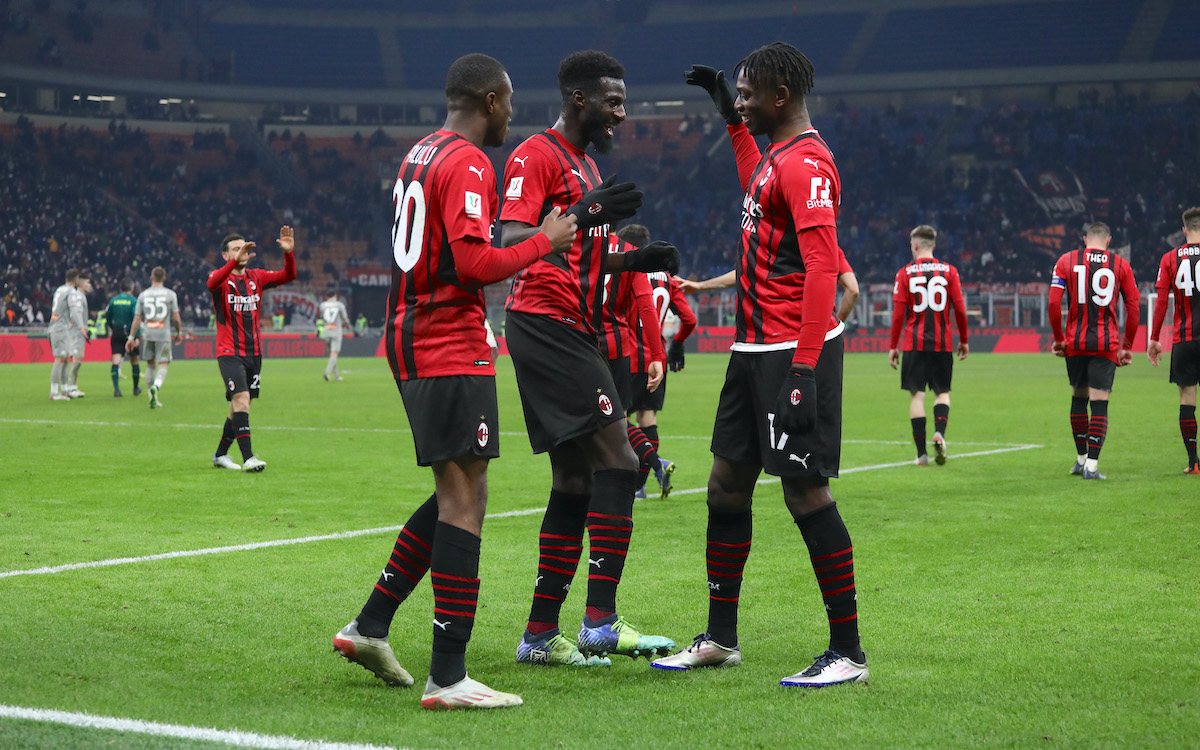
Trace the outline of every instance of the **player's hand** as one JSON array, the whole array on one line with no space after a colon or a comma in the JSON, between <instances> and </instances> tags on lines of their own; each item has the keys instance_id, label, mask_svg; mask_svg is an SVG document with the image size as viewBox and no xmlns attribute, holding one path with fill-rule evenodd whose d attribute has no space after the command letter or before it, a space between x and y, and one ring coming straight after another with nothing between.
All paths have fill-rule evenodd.
<instances>
[{"instance_id":1,"label":"player's hand","mask_svg":"<svg viewBox=\"0 0 1200 750\"><path fill-rule=\"evenodd\" d=\"M280 235L277 241L285 253L289 253L293 251L295 246L294 237L294 232L292 227L284 225L280 230Z\"/></svg>"},{"instance_id":2,"label":"player's hand","mask_svg":"<svg viewBox=\"0 0 1200 750\"><path fill-rule=\"evenodd\" d=\"M567 213L577 217L579 230L614 223L633 216L642 205L643 193L631 182L617 183L615 174L597 187L584 194L580 201L568 209Z\"/></svg>"},{"instance_id":3,"label":"player's hand","mask_svg":"<svg viewBox=\"0 0 1200 750\"><path fill-rule=\"evenodd\" d=\"M667 355L668 364L671 372L679 372L683 370L685 366L685 355L683 342L672 340L668 346Z\"/></svg>"},{"instance_id":4,"label":"player's hand","mask_svg":"<svg viewBox=\"0 0 1200 750\"><path fill-rule=\"evenodd\" d=\"M1131 364L1133 356L1131 350L1127 349L1118 349L1117 358L1117 366L1125 366Z\"/></svg>"},{"instance_id":5,"label":"player's hand","mask_svg":"<svg viewBox=\"0 0 1200 750\"><path fill-rule=\"evenodd\" d=\"M693 65L691 70L684 73L686 84L697 86L709 93L718 111L728 124L735 125L741 123L742 119L735 109L734 98L725 80L723 70L719 71L711 67L702 65Z\"/></svg>"},{"instance_id":6,"label":"player's hand","mask_svg":"<svg viewBox=\"0 0 1200 750\"><path fill-rule=\"evenodd\" d=\"M1066 357L1066 346L1064 341L1055 341L1052 346L1052 350L1055 355L1059 357Z\"/></svg>"},{"instance_id":7,"label":"player's hand","mask_svg":"<svg viewBox=\"0 0 1200 750\"><path fill-rule=\"evenodd\" d=\"M648 377L647 386L647 392L654 392L661 384L665 375L664 365L661 361L655 360L648 363L647 374Z\"/></svg>"},{"instance_id":8,"label":"player's hand","mask_svg":"<svg viewBox=\"0 0 1200 750\"><path fill-rule=\"evenodd\" d=\"M1159 365L1163 349L1159 341L1151 340L1148 345L1147 356L1153 366L1158 367Z\"/></svg>"},{"instance_id":9,"label":"player's hand","mask_svg":"<svg viewBox=\"0 0 1200 750\"><path fill-rule=\"evenodd\" d=\"M256 246L254 242L246 242L239 251L236 257L236 260L239 266L244 266L252 258L256 257L256 253L252 252L252 251Z\"/></svg>"},{"instance_id":10,"label":"player's hand","mask_svg":"<svg viewBox=\"0 0 1200 750\"><path fill-rule=\"evenodd\" d=\"M683 278L678 276L674 276L673 279L679 286L681 290L685 295L689 294L693 294L704 290L703 282L695 281Z\"/></svg>"},{"instance_id":11,"label":"player's hand","mask_svg":"<svg viewBox=\"0 0 1200 750\"><path fill-rule=\"evenodd\" d=\"M969 347L967 343L959 341L958 350L958 357L960 361L966 359L969 353Z\"/></svg>"},{"instance_id":12,"label":"player's hand","mask_svg":"<svg viewBox=\"0 0 1200 750\"><path fill-rule=\"evenodd\" d=\"M815 429L817 420L817 407L815 374L812 368L793 365L786 376L776 401L776 418L779 431L792 435L804 435Z\"/></svg>"},{"instance_id":13,"label":"player's hand","mask_svg":"<svg viewBox=\"0 0 1200 750\"><path fill-rule=\"evenodd\" d=\"M550 239L552 252L559 253L568 251L573 244L575 235L577 231L577 219L575 215L571 214L564 215L560 208L554 206L544 219L539 230Z\"/></svg>"},{"instance_id":14,"label":"player's hand","mask_svg":"<svg viewBox=\"0 0 1200 750\"><path fill-rule=\"evenodd\" d=\"M889 349L888 353L889 363L892 369L897 369L900 362L900 353L898 349Z\"/></svg>"},{"instance_id":15,"label":"player's hand","mask_svg":"<svg viewBox=\"0 0 1200 750\"><path fill-rule=\"evenodd\" d=\"M672 244L662 241L654 241L642 247L630 251L624 254L624 269L632 271L643 272L664 271L673 276L678 273L680 262L679 252Z\"/></svg>"}]
</instances>

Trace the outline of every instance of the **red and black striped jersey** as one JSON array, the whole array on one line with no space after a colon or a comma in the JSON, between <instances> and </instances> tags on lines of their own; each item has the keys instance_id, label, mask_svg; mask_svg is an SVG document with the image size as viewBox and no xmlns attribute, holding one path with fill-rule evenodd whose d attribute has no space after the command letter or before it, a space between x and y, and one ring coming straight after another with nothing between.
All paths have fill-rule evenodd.
<instances>
[{"instance_id":1,"label":"red and black striped jersey","mask_svg":"<svg viewBox=\"0 0 1200 750\"><path fill-rule=\"evenodd\" d=\"M596 336L602 328L603 265L608 249L608 224L577 233L573 246L567 253L548 256L524 269L515 276L504 309L552 317L576 329ZM504 180L505 187L500 217L501 222L515 221L537 227L554 206L564 212L580 200L584 194L602 182L596 163L583 151L571 144L557 130L549 129L529 138L516 148L507 163Z\"/></svg>"},{"instance_id":2,"label":"red and black striped jersey","mask_svg":"<svg viewBox=\"0 0 1200 750\"><path fill-rule=\"evenodd\" d=\"M1104 356L1115 361L1118 349L1130 349L1139 323L1139 295L1130 265L1122 256L1108 250L1084 248L1063 254L1055 265L1051 281L1049 318L1056 342L1065 341L1067 355L1084 354ZM1127 314L1123 339L1119 342L1116 303L1118 295L1122 297ZM1063 334L1061 303L1064 296L1068 299L1068 314L1065 338Z\"/></svg>"},{"instance_id":3,"label":"red and black striped jersey","mask_svg":"<svg viewBox=\"0 0 1200 750\"><path fill-rule=\"evenodd\" d=\"M665 272L658 271L647 274L654 305L660 343L663 335L662 331L668 311L674 312L679 318L679 326L672 338L673 341L684 342L696 327L697 319L679 285L674 278ZM648 363L647 348L654 344L654 330L638 321L636 336L637 345L636 354L631 362L631 371L635 373L646 372Z\"/></svg>"},{"instance_id":4,"label":"red and black striped jersey","mask_svg":"<svg viewBox=\"0 0 1200 750\"><path fill-rule=\"evenodd\" d=\"M238 356L261 357L260 316L263 293L268 289L290 282L296 278L296 266L293 252L285 252L285 268L281 271L248 268L239 274L233 272L237 265L236 259L232 259L223 266L210 273L206 283L212 297L217 328L216 356Z\"/></svg>"},{"instance_id":5,"label":"red and black striped jersey","mask_svg":"<svg viewBox=\"0 0 1200 750\"><path fill-rule=\"evenodd\" d=\"M734 147L740 180L745 191L742 207L742 243L738 274L735 350L749 351L788 348L795 342L794 362L814 366L828 332L841 325L833 313L838 272L836 221L840 205L840 177L831 152L814 128L785 141L770 144L762 154L743 123L728 127Z\"/></svg>"},{"instance_id":6,"label":"red and black striped jersey","mask_svg":"<svg viewBox=\"0 0 1200 750\"><path fill-rule=\"evenodd\" d=\"M495 375L494 368L484 326L486 307L481 284L465 279L464 269L492 254L491 229L497 199L495 170L482 150L456 133L440 129L415 144L402 161L393 190L393 259L386 325L386 350L393 375L397 380L456 375Z\"/></svg>"},{"instance_id":7,"label":"red and black striped jersey","mask_svg":"<svg viewBox=\"0 0 1200 750\"><path fill-rule=\"evenodd\" d=\"M1168 303L1168 295L1174 293L1173 343L1200 340L1200 331L1195 323L1200 311L1200 244L1194 243L1184 245L1163 255L1161 260L1156 283L1157 296L1152 321L1151 340L1159 341Z\"/></svg>"},{"instance_id":8,"label":"red and black striped jersey","mask_svg":"<svg viewBox=\"0 0 1200 750\"><path fill-rule=\"evenodd\" d=\"M598 332L597 341L601 350L610 361L632 356L636 350L635 327L644 308L651 309L650 286L645 274L624 271L616 274L605 274L604 279L602 318L602 329ZM622 240L615 235L609 235L609 252L622 253L634 249L633 245Z\"/></svg>"},{"instance_id":9,"label":"red and black striped jersey","mask_svg":"<svg viewBox=\"0 0 1200 750\"><path fill-rule=\"evenodd\" d=\"M901 268L896 275L893 292L893 317L889 349L899 349L903 351L948 352L954 349L950 323L952 307L961 343L967 343L968 339L965 305L958 271L952 264L929 257L921 257Z\"/></svg>"}]
</instances>

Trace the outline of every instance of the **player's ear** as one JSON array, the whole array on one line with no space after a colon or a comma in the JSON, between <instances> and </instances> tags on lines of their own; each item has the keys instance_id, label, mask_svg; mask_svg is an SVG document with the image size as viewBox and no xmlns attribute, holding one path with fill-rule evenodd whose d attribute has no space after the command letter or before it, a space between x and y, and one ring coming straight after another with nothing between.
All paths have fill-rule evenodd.
<instances>
[{"instance_id":1,"label":"player's ear","mask_svg":"<svg viewBox=\"0 0 1200 750\"><path fill-rule=\"evenodd\" d=\"M498 96L497 92L493 91L487 94L485 98L485 109L488 114L494 113Z\"/></svg>"},{"instance_id":2,"label":"player's ear","mask_svg":"<svg viewBox=\"0 0 1200 750\"><path fill-rule=\"evenodd\" d=\"M576 107L581 111L587 108L588 98L586 93L579 89L575 89L572 94L572 101L575 107Z\"/></svg>"},{"instance_id":3,"label":"player's ear","mask_svg":"<svg viewBox=\"0 0 1200 750\"><path fill-rule=\"evenodd\" d=\"M791 98L790 89L785 85L782 84L777 87L776 100L775 106L778 108L785 107Z\"/></svg>"}]
</instances>

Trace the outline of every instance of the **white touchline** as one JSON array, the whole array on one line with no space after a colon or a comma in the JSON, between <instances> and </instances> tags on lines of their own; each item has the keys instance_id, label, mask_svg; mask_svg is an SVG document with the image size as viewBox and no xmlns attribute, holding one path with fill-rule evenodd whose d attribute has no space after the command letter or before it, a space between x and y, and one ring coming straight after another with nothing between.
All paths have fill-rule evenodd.
<instances>
[{"instance_id":1,"label":"white touchline","mask_svg":"<svg viewBox=\"0 0 1200 750\"><path fill-rule=\"evenodd\" d=\"M390 526L340 532L330 534L191 550L177 551L147 555L68 564L31 569L0 571L0 579L18 576L51 574L75 570L198 556L231 552L238 552L377 534L398 532L403 525ZM989 455L1041 448L1045 446L1033 444L1019 444L995 449L954 454L947 458L951 459ZM912 460L906 461L840 469L839 475L911 465ZM487 514L485 518L489 519L515 517L543 513L545 507L518 510ZM707 492L706 487L674 490L672 495L688 495ZM776 481L775 476L758 479L758 484L766 484Z\"/></svg>"},{"instance_id":2,"label":"white touchline","mask_svg":"<svg viewBox=\"0 0 1200 750\"><path fill-rule=\"evenodd\" d=\"M402 748L369 744L331 742L319 740L305 740L282 736L273 736L233 730L221 730L160 723L46 709L28 708L0 704L0 718L20 719L89 728L221 743L234 746L270 750L406 750Z\"/></svg>"}]
</instances>

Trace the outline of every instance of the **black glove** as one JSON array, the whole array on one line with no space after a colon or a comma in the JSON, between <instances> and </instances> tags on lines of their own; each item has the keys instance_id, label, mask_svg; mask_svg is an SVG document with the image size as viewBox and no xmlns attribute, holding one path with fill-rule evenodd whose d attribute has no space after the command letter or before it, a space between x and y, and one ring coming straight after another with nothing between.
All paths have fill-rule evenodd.
<instances>
[{"instance_id":1,"label":"black glove","mask_svg":"<svg viewBox=\"0 0 1200 750\"><path fill-rule=\"evenodd\" d=\"M678 273L680 265L680 258L679 253L675 246L663 241L654 241L642 247L624 253L624 268L629 271L644 272L664 271L673 276Z\"/></svg>"},{"instance_id":2,"label":"black glove","mask_svg":"<svg viewBox=\"0 0 1200 750\"><path fill-rule=\"evenodd\" d=\"M615 183L615 174L597 187L584 194L578 203L569 208L566 213L576 215L579 229L584 229L614 223L633 216L641 206L643 195L632 182Z\"/></svg>"},{"instance_id":3,"label":"black glove","mask_svg":"<svg viewBox=\"0 0 1200 750\"><path fill-rule=\"evenodd\" d=\"M803 435L810 432L816 427L817 417L817 408L815 375L812 369L799 369L791 368L785 379L776 402L776 426L779 431L792 435Z\"/></svg>"},{"instance_id":4,"label":"black glove","mask_svg":"<svg viewBox=\"0 0 1200 750\"><path fill-rule=\"evenodd\" d=\"M723 72L708 66L698 65L693 65L691 70L685 72L685 79L687 84L701 87L708 92L719 112L730 126L741 123L742 119L735 108L733 95L726 83Z\"/></svg>"},{"instance_id":5,"label":"black glove","mask_svg":"<svg viewBox=\"0 0 1200 750\"><path fill-rule=\"evenodd\" d=\"M683 342L672 340L668 346L667 355L668 366L671 372L678 372L684 370L685 360L685 355Z\"/></svg>"}]
</instances>

